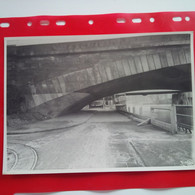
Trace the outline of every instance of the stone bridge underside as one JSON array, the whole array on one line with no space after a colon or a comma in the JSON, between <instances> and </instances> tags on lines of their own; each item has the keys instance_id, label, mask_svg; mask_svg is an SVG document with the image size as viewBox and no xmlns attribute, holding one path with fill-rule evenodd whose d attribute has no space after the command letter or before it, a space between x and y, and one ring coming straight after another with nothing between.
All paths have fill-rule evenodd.
<instances>
[{"instance_id":1,"label":"stone bridge underside","mask_svg":"<svg viewBox=\"0 0 195 195\"><path fill-rule=\"evenodd\" d=\"M48 44L25 46L8 46L8 60L7 64L8 68L8 104L10 99L13 99L11 90L14 86L21 95L23 111L30 110L28 111L39 112L46 116L53 117L70 112L79 110L91 102L100 98L127 91L147 90L156 89L168 89L184 91L191 91L191 68L190 45L190 39L189 35L179 34L177 35L160 35L100 40Z\"/></svg>"}]
</instances>

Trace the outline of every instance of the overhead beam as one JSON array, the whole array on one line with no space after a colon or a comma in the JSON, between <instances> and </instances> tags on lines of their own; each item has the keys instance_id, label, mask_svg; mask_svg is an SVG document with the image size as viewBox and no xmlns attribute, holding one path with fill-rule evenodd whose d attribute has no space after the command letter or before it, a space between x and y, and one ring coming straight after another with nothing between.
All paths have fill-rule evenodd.
<instances>
[{"instance_id":1,"label":"overhead beam","mask_svg":"<svg viewBox=\"0 0 195 195\"><path fill-rule=\"evenodd\" d=\"M143 36L133 37L119 38L103 40L84 41L59 43L47 44L32 45L24 46L8 46L8 51L7 51L9 56L25 57L40 56L45 56L65 54L69 54L95 52L119 50L131 49L142 48L159 47L166 46L171 46L186 45L190 44L190 34L177 34L172 35L168 35L163 35Z\"/></svg>"}]
</instances>

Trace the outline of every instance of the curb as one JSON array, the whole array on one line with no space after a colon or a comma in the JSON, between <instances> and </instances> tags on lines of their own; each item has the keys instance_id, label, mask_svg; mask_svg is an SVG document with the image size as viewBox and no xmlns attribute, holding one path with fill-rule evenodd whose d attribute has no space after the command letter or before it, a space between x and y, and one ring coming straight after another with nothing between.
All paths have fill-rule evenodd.
<instances>
[{"instance_id":1,"label":"curb","mask_svg":"<svg viewBox=\"0 0 195 195\"><path fill-rule=\"evenodd\" d=\"M37 133L44 132L48 131L49 133L49 131L62 130L62 129L74 127L80 125L84 123L83 121L82 123L80 123L73 125L63 127L52 129L47 129L32 131L28 131L24 132L26 131L22 132L20 131L8 132L7 135L13 135L22 134L26 134Z\"/></svg>"},{"instance_id":2,"label":"curb","mask_svg":"<svg viewBox=\"0 0 195 195\"><path fill-rule=\"evenodd\" d=\"M13 135L24 134L28 134L37 133L44 132L49 131L47 132L53 131L60 130L64 129L78 126L83 124L91 118L92 114L87 118L87 119L82 122L72 125L63 127L56 128L50 129L46 129L31 131L26 131L26 133L24 129L24 131L18 130L20 131L7 132L7 135Z\"/></svg>"}]
</instances>

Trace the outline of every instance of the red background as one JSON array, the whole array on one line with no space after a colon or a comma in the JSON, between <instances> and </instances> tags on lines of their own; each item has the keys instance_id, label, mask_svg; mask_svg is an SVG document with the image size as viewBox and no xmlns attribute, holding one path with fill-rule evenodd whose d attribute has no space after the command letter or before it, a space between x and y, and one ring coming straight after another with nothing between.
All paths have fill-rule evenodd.
<instances>
[{"instance_id":1,"label":"red background","mask_svg":"<svg viewBox=\"0 0 195 195\"><path fill-rule=\"evenodd\" d=\"M2 175L3 149L3 106L4 102L3 97L4 75L4 37L33 36L45 36L68 35L82 35L105 34L132 33L168 32L189 31L195 31L195 12L161 12L163 13L125 14L90 15L84 16L44 16L15 18L4 18L0 19L0 23L7 22L11 24L9 28L0 28L0 131L0 165L1 169L0 180L0 192L4 195L10 195L16 193L29 192L48 192L72 190L108 190L130 188L163 188L178 187L195 186L195 171L165 171L143 172L129 172L107 173L90 173L54 174L30 175ZM50 20L50 26L40 26L40 20ZM60 20L66 20L66 26L56 26L56 21ZM135 24L131 22L132 18L141 18L143 22ZM116 22L116 18L124 18L127 22L120 24ZM178 22L173 22L172 17L182 17L182 21ZM89 26L88 22L89 20L93 20L94 24ZM30 20L32 22L32 26L28 28L27 24ZM152 16L155 20L153 24L149 20ZM190 17L190 21L185 20L186 16Z\"/></svg>"}]
</instances>

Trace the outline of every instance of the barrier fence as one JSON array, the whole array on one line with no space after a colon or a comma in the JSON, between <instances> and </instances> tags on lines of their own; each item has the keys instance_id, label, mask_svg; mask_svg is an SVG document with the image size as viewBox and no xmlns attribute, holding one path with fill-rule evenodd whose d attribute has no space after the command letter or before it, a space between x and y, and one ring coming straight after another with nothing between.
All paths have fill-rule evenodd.
<instances>
[{"instance_id":1,"label":"barrier fence","mask_svg":"<svg viewBox=\"0 0 195 195\"><path fill-rule=\"evenodd\" d=\"M178 132L183 131L186 133L192 133L193 127L193 109L191 105L173 105L171 106L159 106L151 107L151 123L157 126L169 131L173 133L177 133ZM169 114L169 120L166 119L166 118ZM163 114L163 112L165 113L167 114Z\"/></svg>"},{"instance_id":2,"label":"barrier fence","mask_svg":"<svg viewBox=\"0 0 195 195\"><path fill-rule=\"evenodd\" d=\"M173 133L175 132L175 125L174 127L175 121L173 113L173 109L172 106L151 106L151 124L152 124L161 128L169 131Z\"/></svg>"},{"instance_id":3,"label":"barrier fence","mask_svg":"<svg viewBox=\"0 0 195 195\"><path fill-rule=\"evenodd\" d=\"M193 110L192 106L188 105L176 105L175 108L176 117L177 131L185 131L187 134L187 132L192 133L193 127Z\"/></svg>"},{"instance_id":4,"label":"barrier fence","mask_svg":"<svg viewBox=\"0 0 195 195\"><path fill-rule=\"evenodd\" d=\"M151 104L150 110L148 116L143 116L151 119L151 124L152 124L163 129L168 131L174 134L179 132L192 133L193 127L193 107L190 105L158 105L152 106ZM131 110L129 105L128 107L124 104L118 104L117 106L117 110L118 110L129 113L129 114L139 116L137 117L143 118L142 113L143 112L135 113L135 106L131 106Z\"/></svg>"}]
</instances>

